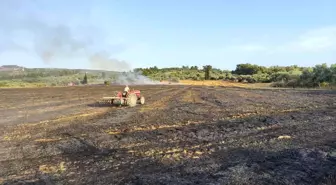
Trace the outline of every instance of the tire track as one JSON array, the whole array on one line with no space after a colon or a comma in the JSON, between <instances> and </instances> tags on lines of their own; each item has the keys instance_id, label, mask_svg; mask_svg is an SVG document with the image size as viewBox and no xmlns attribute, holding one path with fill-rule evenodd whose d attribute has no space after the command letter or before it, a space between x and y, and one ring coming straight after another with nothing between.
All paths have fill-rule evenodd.
<instances>
[{"instance_id":1,"label":"tire track","mask_svg":"<svg viewBox=\"0 0 336 185\"><path fill-rule=\"evenodd\" d=\"M151 96L151 98L148 103L144 105L146 106L140 106L133 109L133 115L127 119L128 120L123 121L117 125L113 125L116 127L110 129L105 132L113 134L112 133L116 132L116 130L128 130L128 128L133 128L137 129L138 127L142 127L143 123L142 120L150 121L152 117L156 117L159 113L166 110L166 106L170 103L169 102L176 98L180 92L187 91L185 90L189 87L176 87L169 90L160 93L155 95L156 96Z\"/></svg>"},{"instance_id":2,"label":"tire track","mask_svg":"<svg viewBox=\"0 0 336 185\"><path fill-rule=\"evenodd\" d=\"M19 136L15 138L29 138L32 134L33 136L35 131L39 130L43 132L43 129L47 129L44 131L49 131L53 129L50 125L44 125L45 121L52 120L48 122L51 123L52 122L55 127L58 127L70 124L76 121L77 117L80 118L83 116L85 117L90 111L92 114L91 118L97 111L100 113L98 117L93 117L93 119L98 120L103 120L110 115L115 114L121 114L119 115L125 114L125 109L128 109L127 114L129 114L136 111L138 109L133 109L133 111L127 107L123 107L121 108L113 106L111 107L99 108L91 107L63 106L68 109L63 109L59 107L52 107L60 110L55 112L52 111L43 116L47 112L43 112L39 117L38 113L34 114L38 116L38 117L34 118L35 121L40 120L37 122L32 122L18 125L10 128L5 128L8 130L12 130L10 135L20 135L19 131L22 126L26 126L41 127L36 130L30 129L28 133L26 131L25 137L21 137ZM160 90L156 92L152 93L152 96L148 98L149 102L155 100L156 96L158 99L162 93L167 93L169 94L176 90L176 88L170 87L169 88ZM146 89L142 91L150 91L153 89ZM101 113L107 111L107 113L101 115ZM69 120L69 123L66 123L65 120ZM54 116L58 114L60 116ZM17 119L23 119L21 118L16 118ZM69 117L69 119L66 118Z\"/></svg>"},{"instance_id":3,"label":"tire track","mask_svg":"<svg viewBox=\"0 0 336 185\"><path fill-rule=\"evenodd\" d=\"M62 115L66 114L65 108L69 110L69 112L73 112L72 108L73 109L78 109L78 111L83 110L83 111L91 109L90 107L84 106L94 102L100 98L102 93L98 93L100 94L96 94L85 97L87 98L79 97L74 98L55 101L46 101L44 98L48 99L48 97L41 97L43 103L39 104L33 103L36 105L28 106L23 106L20 108L16 108L6 109L0 112L3 118L2 122L9 122L7 123L13 122L23 116L23 117L29 114L29 117L34 116L34 120L41 119L47 119L50 113L50 118L54 118L58 111ZM147 92L154 92L151 96L165 92L169 93L174 88L164 89L160 88L156 88L144 89L142 93L146 96ZM48 109L52 109L49 113ZM77 95L71 96L73 97ZM30 120L25 120L28 121Z\"/></svg>"},{"instance_id":4,"label":"tire track","mask_svg":"<svg viewBox=\"0 0 336 185\"><path fill-rule=\"evenodd\" d=\"M121 90L113 87L114 88L104 89L76 89L77 90L65 89L61 92L55 91L50 91L52 92L47 91L43 93L39 94L33 93L27 95L23 92L19 94L19 98L17 97L13 97L13 95L9 93L3 96L2 102L1 106L2 108L1 110L5 110L23 108L29 107L34 108L28 105L34 104L34 106L49 106L53 104L62 103L66 101L82 100L93 99L105 96L108 96L104 94L110 94L112 90L113 92ZM149 90L155 92L157 88L162 88L160 87L151 87L149 88L145 87L144 93ZM13 107L13 105L17 105L19 103L24 105L20 106Z\"/></svg>"}]
</instances>

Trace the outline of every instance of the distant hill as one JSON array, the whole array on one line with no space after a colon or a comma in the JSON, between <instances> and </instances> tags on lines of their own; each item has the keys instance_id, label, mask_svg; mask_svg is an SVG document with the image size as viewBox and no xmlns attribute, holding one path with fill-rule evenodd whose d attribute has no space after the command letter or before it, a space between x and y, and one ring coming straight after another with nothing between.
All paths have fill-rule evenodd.
<instances>
[{"instance_id":1,"label":"distant hill","mask_svg":"<svg viewBox=\"0 0 336 185\"><path fill-rule=\"evenodd\" d=\"M4 65L0 66L0 71L15 71L20 70L18 71L23 71L26 69L24 67L16 65Z\"/></svg>"},{"instance_id":2,"label":"distant hill","mask_svg":"<svg viewBox=\"0 0 336 185\"><path fill-rule=\"evenodd\" d=\"M104 72L116 73L120 73L121 72L113 71L103 70L87 69L76 69L60 68L24 68L26 69L40 71L60 71L64 70L69 71L87 72L99 73Z\"/></svg>"},{"instance_id":3,"label":"distant hill","mask_svg":"<svg viewBox=\"0 0 336 185\"><path fill-rule=\"evenodd\" d=\"M20 68L22 66L14 65L3 65L0 67L5 68Z\"/></svg>"},{"instance_id":4,"label":"distant hill","mask_svg":"<svg viewBox=\"0 0 336 185\"><path fill-rule=\"evenodd\" d=\"M57 71L62 70L73 71L88 72L106 72L121 73L116 71L103 70L87 69L76 69L60 68L29 68L17 65L2 65L1 67L0 65L0 69L6 70L10 70L27 69L33 71L33 70L46 71Z\"/></svg>"},{"instance_id":5,"label":"distant hill","mask_svg":"<svg viewBox=\"0 0 336 185\"><path fill-rule=\"evenodd\" d=\"M100 84L111 83L124 84L147 83L153 83L150 79L143 76L134 73L111 71L104 70L86 69L77 69L55 68L27 68L16 65L2 65L0 73L0 87L4 87L15 86L26 86L26 84L38 84L50 86L62 86L70 84L81 85L85 76L87 76L88 84Z\"/></svg>"}]
</instances>

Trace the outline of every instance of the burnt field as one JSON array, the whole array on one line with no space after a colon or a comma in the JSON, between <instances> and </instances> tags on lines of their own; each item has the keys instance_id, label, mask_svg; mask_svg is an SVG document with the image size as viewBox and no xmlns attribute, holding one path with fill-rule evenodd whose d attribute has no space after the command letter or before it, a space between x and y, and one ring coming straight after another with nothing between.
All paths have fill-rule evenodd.
<instances>
[{"instance_id":1,"label":"burnt field","mask_svg":"<svg viewBox=\"0 0 336 185\"><path fill-rule=\"evenodd\" d=\"M109 96L116 90L122 90L123 87L79 87L20 89L1 89L0 119L0 184L179 184L320 184L336 184L336 91L280 89L268 90L218 87L150 85L133 87L142 91L146 99L146 104L133 107L97 106L94 102L104 96Z\"/></svg>"}]
</instances>

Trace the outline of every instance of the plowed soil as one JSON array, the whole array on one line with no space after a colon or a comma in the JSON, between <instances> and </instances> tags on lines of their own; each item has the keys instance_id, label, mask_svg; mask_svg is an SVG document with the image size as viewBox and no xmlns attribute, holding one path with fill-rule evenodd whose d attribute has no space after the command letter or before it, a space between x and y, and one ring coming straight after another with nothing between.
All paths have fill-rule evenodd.
<instances>
[{"instance_id":1,"label":"plowed soil","mask_svg":"<svg viewBox=\"0 0 336 185\"><path fill-rule=\"evenodd\" d=\"M23 89L0 89L0 127L0 184L93 184L97 185L118 184L265 184L336 184L336 92L317 90L282 90L276 89L268 90L218 87L149 85L133 87L141 90L146 99L146 104L134 107L98 106L95 101L104 96L111 96L115 90L122 90L122 87L78 87Z\"/></svg>"}]
</instances>

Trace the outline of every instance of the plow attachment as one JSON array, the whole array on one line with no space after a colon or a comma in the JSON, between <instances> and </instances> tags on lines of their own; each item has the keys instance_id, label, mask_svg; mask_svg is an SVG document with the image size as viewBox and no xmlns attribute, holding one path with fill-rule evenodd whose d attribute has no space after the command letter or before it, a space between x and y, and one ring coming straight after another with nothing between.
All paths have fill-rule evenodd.
<instances>
[{"instance_id":1,"label":"plow attachment","mask_svg":"<svg viewBox=\"0 0 336 185\"><path fill-rule=\"evenodd\" d=\"M142 95L141 97L139 92L139 94L134 93L130 93L125 97L120 94L119 92L117 96L109 97L104 97L99 101L97 102L100 104L120 105L120 106L123 105L133 107L137 105L138 104L143 104L145 103L145 99Z\"/></svg>"}]
</instances>

